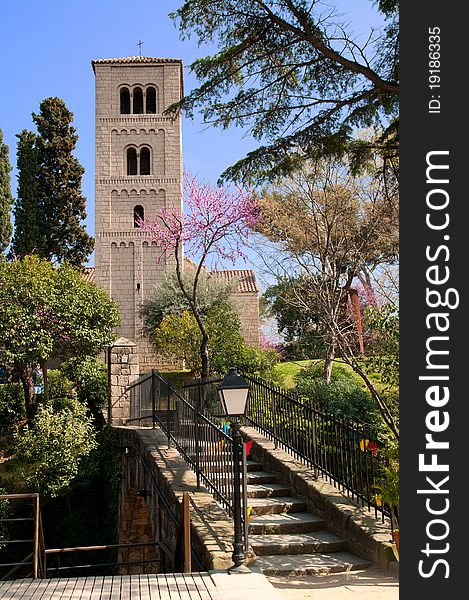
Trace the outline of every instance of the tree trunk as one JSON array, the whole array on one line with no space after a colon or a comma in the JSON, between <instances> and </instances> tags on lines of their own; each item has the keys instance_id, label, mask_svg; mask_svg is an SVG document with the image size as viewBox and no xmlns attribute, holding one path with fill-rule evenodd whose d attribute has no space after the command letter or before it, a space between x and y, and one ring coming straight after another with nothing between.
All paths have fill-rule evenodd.
<instances>
[{"instance_id":1,"label":"tree trunk","mask_svg":"<svg viewBox=\"0 0 469 600\"><path fill-rule=\"evenodd\" d=\"M209 337L204 328L203 327L202 336L202 341L200 346L201 366L201 378L204 379L209 377L209 362L208 349Z\"/></svg>"},{"instance_id":2,"label":"tree trunk","mask_svg":"<svg viewBox=\"0 0 469 600\"><path fill-rule=\"evenodd\" d=\"M330 383L332 374L333 361L335 357L335 341L333 340L329 346L327 352L324 364L324 375L326 379L327 383Z\"/></svg>"},{"instance_id":3,"label":"tree trunk","mask_svg":"<svg viewBox=\"0 0 469 600\"><path fill-rule=\"evenodd\" d=\"M36 415L37 411L37 404L36 397L34 391L34 383L32 373L32 367L29 365L20 369L20 377L23 388L25 400L25 405L27 417L29 421L33 420Z\"/></svg>"},{"instance_id":4,"label":"tree trunk","mask_svg":"<svg viewBox=\"0 0 469 600\"><path fill-rule=\"evenodd\" d=\"M43 376L43 386L44 391L43 393L44 401L47 405L49 398L49 392L48 379L47 364L45 360L41 360L40 364Z\"/></svg>"}]
</instances>

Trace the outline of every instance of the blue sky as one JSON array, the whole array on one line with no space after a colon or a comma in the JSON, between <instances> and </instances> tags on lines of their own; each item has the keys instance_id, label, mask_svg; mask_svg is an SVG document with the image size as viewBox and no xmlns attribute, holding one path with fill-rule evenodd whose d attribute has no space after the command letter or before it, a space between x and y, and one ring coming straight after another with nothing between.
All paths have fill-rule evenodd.
<instances>
[{"instance_id":1,"label":"blue sky","mask_svg":"<svg viewBox=\"0 0 469 600\"><path fill-rule=\"evenodd\" d=\"M185 90L191 90L197 83L186 67L195 59L208 53L214 49L198 48L195 39L182 41L168 13L181 5L183 0L140 0L136 2L120 0L81 0L77 2L66 0L16 0L2 3L2 35L0 39L2 90L0 97L0 126L4 134L4 140L9 146L12 165L16 164L16 135L23 129L34 129L30 113L38 111L40 100L54 95L62 98L73 113L79 140L75 154L85 169L83 180L83 192L87 199L86 229L94 236L94 76L90 62L94 59L138 55L137 41L143 40L142 54L148 56L182 58L185 66ZM223 131L205 127L197 117L193 122L184 118L183 127L184 169L214 183L223 170L258 144L244 134L242 130ZM356 34L366 34L371 24L377 24L381 21L369 0L330 0L342 12ZM16 193L16 171L12 172L12 191Z\"/></svg>"}]
</instances>

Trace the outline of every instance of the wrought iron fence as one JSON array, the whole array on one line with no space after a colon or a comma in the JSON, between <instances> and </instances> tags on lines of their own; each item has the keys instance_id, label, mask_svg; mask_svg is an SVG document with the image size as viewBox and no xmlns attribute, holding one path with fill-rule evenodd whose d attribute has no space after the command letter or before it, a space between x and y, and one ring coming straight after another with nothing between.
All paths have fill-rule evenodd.
<instances>
[{"instance_id":1,"label":"wrought iron fence","mask_svg":"<svg viewBox=\"0 0 469 600\"><path fill-rule=\"evenodd\" d=\"M232 514L233 504L232 481L233 477L232 440L226 428L210 419L198 409L203 401L206 388L199 389L194 386L194 394L188 399L164 379L157 371L153 370L150 374L146 375L126 389L130 392L131 406L131 417L128 421L149 426L158 424L168 437L168 444L173 443L196 474L198 488L202 481L220 503Z\"/></svg>"},{"instance_id":2,"label":"wrought iron fence","mask_svg":"<svg viewBox=\"0 0 469 600\"><path fill-rule=\"evenodd\" d=\"M382 505L376 485L386 463L385 446L379 439L376 431L371 427L362 423L346 421L322 410L310 399L301 397L259 377L243 374L251 389L245 419L245 423L260 431L274 441L275 445L286 450L301 462L305 464L363 506L374 511L376 516L389 515L389 508ZM216 386L222 379L213 379L202 382L191 382L185 386L187 397L212 399L216 397ZM207 402L204 406L210 416L211 403Z\"/></svg>"}]
</instances>

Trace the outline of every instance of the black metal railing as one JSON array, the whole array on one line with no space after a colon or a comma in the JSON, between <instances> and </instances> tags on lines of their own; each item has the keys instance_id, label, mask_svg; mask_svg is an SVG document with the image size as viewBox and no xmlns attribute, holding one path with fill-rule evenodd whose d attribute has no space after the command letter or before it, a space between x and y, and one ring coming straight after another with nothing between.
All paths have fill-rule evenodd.
<instances>
[{"instance_id":1,"label":"black metal railing","mask_svg":"<svg viewBox=\"0 0 469 600\"><path fill-rule=\"evenodd\" d=\"M167 436L169 446L172 442L195 472L197 480L197 488L203 482L221 504L232 514L233 508L232 480L233 476L232 449L232 439L220 424L209 418L198 409L206 389L196 390L197 397L192 397L193 404L179 391L163 378L157 371L153 371L128 387L126 391L130 392L131 417L127 422L150 426L158 424Z\"/></svg>"},{"instance_id":2,"label":"black metal railing","mask_svg":"<svg viewBox=\"0 0 469 600\"><path fill-rule=\"evenodd\" d=\"M360 504L375 512L375 516L389 515L389 509L381 503L376 485L386 463L385 446L379 439L376 431L370 426L362 423L347 421L320 409L311 399L301 397L259 377L243 374L250 387L250 395L246 412L245 423L260 431L273 441L275 445L291 453L295 458L315 471L316 475L320 475ZM188 397L209 399L206 405L209 416L212 403L210 400L216 398L216 386L222 379L213 379L204 381L190 382L185 387Z\"/></svg>"}]
</instances>

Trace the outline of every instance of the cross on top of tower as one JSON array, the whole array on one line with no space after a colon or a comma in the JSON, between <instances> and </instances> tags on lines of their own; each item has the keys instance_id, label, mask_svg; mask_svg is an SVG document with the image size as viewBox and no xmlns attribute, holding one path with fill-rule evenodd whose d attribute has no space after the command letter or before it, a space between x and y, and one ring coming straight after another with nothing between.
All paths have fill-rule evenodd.
<instances>
[{"instance_id":1,"label":"cross on top of tower","mask_svg":"<svg viewBox=\"0 0 469 600\"><path fill-rule=\"evenodd\" d=\"M143 44L143 42L139 40L137 44L137 45L139 48L139 55L142 56L142 53L141 48Z\"/></svg>"}]
</instances>

